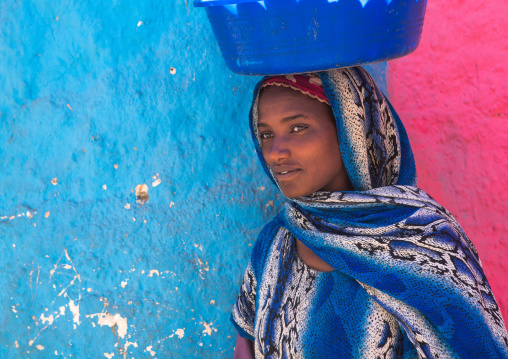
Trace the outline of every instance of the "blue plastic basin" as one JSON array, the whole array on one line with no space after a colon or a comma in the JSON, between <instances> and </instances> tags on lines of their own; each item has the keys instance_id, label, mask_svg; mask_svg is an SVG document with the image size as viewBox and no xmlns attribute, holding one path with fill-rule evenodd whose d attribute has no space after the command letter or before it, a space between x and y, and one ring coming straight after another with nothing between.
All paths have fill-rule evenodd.
<instances>
[{"instance_id":1,"label":"blue plastic basin","mask_svg":"<svg viewBox=\"0 0 508 359\"><path fill-rule=\"evenodd\" d=\"M247 75L262 75L295 73L317 71L340 67L345 67L388 60L407 55L416 49L420 41L427 0L266 0L262 1L242 0L195 0L194 5L205 7L217 41L227 65L235 73Z\"/></svg>"}]
</instances>

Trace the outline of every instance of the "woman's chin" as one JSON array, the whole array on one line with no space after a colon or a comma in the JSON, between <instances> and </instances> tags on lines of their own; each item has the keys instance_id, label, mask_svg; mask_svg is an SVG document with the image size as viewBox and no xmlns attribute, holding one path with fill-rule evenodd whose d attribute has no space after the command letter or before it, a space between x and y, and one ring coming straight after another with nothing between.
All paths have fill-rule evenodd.
<instances>
[{"instance_id":1,"label":"woman's chin","mask_svg":"<svg viewBox=\"0 0 508 359\"><path fill-rule=\"evenodd\" d=\"M280 186L281 191L286 198L293 199L300 197L305 197L315 192L315 191L298 188L291 188Z\"/></svg>"}]
</instances>

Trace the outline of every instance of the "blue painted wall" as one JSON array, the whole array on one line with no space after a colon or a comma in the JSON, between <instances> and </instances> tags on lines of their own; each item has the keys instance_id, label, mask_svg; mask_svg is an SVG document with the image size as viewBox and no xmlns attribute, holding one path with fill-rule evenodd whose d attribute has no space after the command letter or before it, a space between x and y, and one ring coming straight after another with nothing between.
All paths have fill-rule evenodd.
<instances>
[{"instance_id":1,"label":"blue painted wall","mask_svg":"<svg viewBox=\"0 0 508 359\"><path fill-rule=\"evenodd\" d=\"M247 116L255 78L236 76L226 69L203 10L184 0L154 1L25 1L5 0L0 3L0 196L0 358L140 358L231 357L236 334L228 319L251 247L262 225L280 209L281 199L258 165L248 131ZM136 193L144 183L148 201L137 200ZM383 83L386 64L373 68Z\"/></svg>"}]
</instances>

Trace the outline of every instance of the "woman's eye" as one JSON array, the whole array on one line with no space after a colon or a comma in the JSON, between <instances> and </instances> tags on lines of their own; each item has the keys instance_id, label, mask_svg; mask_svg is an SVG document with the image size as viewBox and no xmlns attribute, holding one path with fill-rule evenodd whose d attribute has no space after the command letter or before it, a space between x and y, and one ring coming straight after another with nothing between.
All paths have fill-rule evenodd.
<instances>
[{"instance_id":1,"label":"woman's eye","mask_svg":"<svg viewBox=\"0 0 508 359\"><path fill-rule=\"evenodd\" d=\"M292 128L292 132L299 132L307 128L306 126L301 125L297 125Z\"/></svg>"},{"instance_id":2,"label":"woman's eye","mask_svg":"<svg viewBox=\"0 0 508 359\"><path fill-rule=\"evenodd\" d=\"M273 134L266 132L262 133L261 132L260 136L262 140L267 139L273 136L271 135Z\"/></svg>"}]
</instances>

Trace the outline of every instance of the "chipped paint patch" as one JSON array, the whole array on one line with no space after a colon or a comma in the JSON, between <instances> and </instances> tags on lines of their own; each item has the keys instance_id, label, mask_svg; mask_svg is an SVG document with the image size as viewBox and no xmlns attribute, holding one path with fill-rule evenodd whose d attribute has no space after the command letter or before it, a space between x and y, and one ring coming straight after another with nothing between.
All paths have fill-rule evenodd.
<instances>
[{"instance_id":1,"label":"chipped paint patch","mask_svg":"<svg viewBox=\"0 0 508 359\"><path fill-rule=\"evenodd\" d=\"M137 348L138 346L137 342L131 342L127 341L124 346L124 347L125 352L129 346L133 346L133 347Z\"/></svg>"},{"instance_id":2,"label":"chipped paint patch","mask_svg":"<svg viewBox=\"0 0 508 359\"><path fill-rule=\"evenodd\" d=\"M47 321L49 325L52 325L54 321L54 319L53 315L51 315L47 317L44 316L44 313L42 313L40 317L41 320L43 325L44 325Z\"/></svg>"},{"instance_id":3,"label":"chipped paint patch","mask_svg":"<svg viewBox=\"0 0 508 359\"><path fill-rule=\"evenodd\" d=\"M148 192L148 186L145 184L140 184L135 187L135 194L137 198L142 192Z\"/></svg>"},{"instance_id":4,"label":"chipped paint patch","mask_svg":"<svg viewBox=\"0 0 508 359\"><path fill-rule=\"evenodd\" d=\"M156 187L157 186L161 183L161 179L158 179L153 182L152 183L152 187Z\"/></svg>"},{"instance_id":5,"label":"chipped paint patch","mask_svg":"<svg viewBox=\"0 0 508 359\"><path fill-rule=\"evenodd\" d=\"M182 339L184 335L184 330L185 328L181 329L177 329L174 333L174 334L169 335L168 338L172 338L175 334L179 339Z\"/></svg>"},{"instance_id":6,"label":"chipped paint patch","mask_svg":"<svg viewBox=\"0 0 508 359\"><path fill-rule=\"evenodd\" d=\"M150 270L149 273L148 277L153 277L153 274L157 274L158 277L160 275L158 270Z\"/></svg>"},{"instance_id":7,"label":"chipped paint patch","mask_svg":"<svg viewBox=\"0 0 508 359\"><path fill-rule=\"evenodd\" d=\"M115 354L113 353L104 353L104 356L109 359L113 358Z\"/></svg>"},{"instance_id":8,"label":"chipped paint patch","mask_svg":"<svg viewBox=\"0 0 508 359\"><path fill-rule=\"evenodd\" d=\"M149 346L146 348L147 349L145 350L149 352L151 356L155 356L156 352L152 350L152 347L154 346Z\"/></svg>"},{"instance_id":9,"label":"chipped paint patch","mask_svg":"<svg viewBox=\"0 0 508 359\"><path fill-rule=\"evenodd\" d=\"M202 332L203 333L208 334L206 335L210 335L212 334L212 330L211 326L214 324L211 322L209 323L203 322L203 324L205 328Z\"/></svg>"},{"instance_id":10,"label":"chipped paint patch","mask_svg":"<svg viewBox=\"0 0 508 359\"><path fill-rule=\"evenodd\" d=\"M35 347L39 350L44 350L44 346L40 345L38 345Z\"/></svg>"},{"instance_id":11,"label":"chipped paint patch","mask_svg":"<svg viewBox=\"0 0 508 359\"><path fill-rule=\"evenodd\" d=\"M106 312L107 313L99 313L88 315L85 317L90 318L98 317L98 324L102 326L116 327L117 333L120 338L124 338L127 333L127 318L123 318L118 314L112 315Z\"/></svg>"},{"instance_id":12,"label":"chipped paint patch","mask_svg":"<svg viewBox=\"0 0 508 359\"><path fill-rule=\"evenodd\" d=\"M80 317L79 308L79 304L75 305L73 300L70 300L69 303L69 308L73 315L73 322L77 324L78 326L80 323L79 319Z\"/></svg>"}]
</instances>

